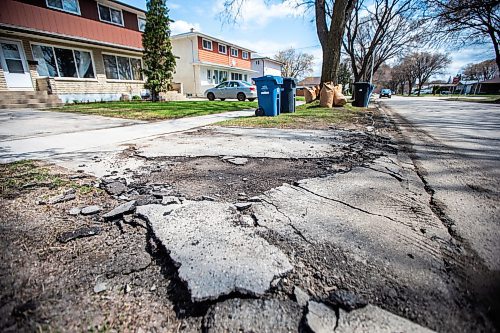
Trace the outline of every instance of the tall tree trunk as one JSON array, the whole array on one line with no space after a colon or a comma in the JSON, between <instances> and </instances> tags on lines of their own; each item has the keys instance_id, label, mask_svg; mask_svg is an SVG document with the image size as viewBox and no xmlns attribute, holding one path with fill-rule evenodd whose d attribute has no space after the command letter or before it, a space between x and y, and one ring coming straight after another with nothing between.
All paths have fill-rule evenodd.
<instances>
[{"instance_id":1,"label":"tall tree trunk","mask_svg":"<svg viewBox=\"0 0 500 333\"><path fill-rule=\"evenodd\" d=\"M332 18L329 28L327 24L327 15L326 0L315 0L315 8L317 32L323 52L323 61L322 68L321 83L330 82L337 84L341 52L342 40L346 24L346 17L350 16L352 9L354 0L336 0L334 4Z\"/></svg>"},{"instance_id":2,"label":"tall tree trunk","mask_svg":"<svg viewBox=\"0 0 500 333\"><path fill-rule=\"evenodd\" d=\"M491 27L488 31L488 33L490 36L490 37L492 40L495 52L496 60L497 67L500 74L500 49L499 45L498 40L496 37L495 32Z\"/></svg>"}]
</instances>

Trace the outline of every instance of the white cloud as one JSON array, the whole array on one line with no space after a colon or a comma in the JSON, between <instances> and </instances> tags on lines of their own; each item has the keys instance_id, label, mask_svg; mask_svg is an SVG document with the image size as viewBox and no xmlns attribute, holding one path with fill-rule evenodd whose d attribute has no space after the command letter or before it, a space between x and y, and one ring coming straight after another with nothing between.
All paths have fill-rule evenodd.
<instances>
[{"instance_id":1,"label":"white cloud","mask_svg":"<svg viewBox=\"0 0 500 333\"><path fill-rule=\"evenodd\" d=\"M244 1L240 9L240 15L237 22L242 29L246 29L265 26L273 19L289 17L298 17L304 15L304 8L297 7L297 1L293 0L284 2L266 4L266 0L252 0L250 1ZM224 0L218 0L214 8L216 15L225 11L224 4Z\"/></svg>"},{"instance_id":2,"label":"white cloud","mask_svg":"<svg viewBox=\"0 0 500 333\"><path fill-rule=\"evenodd\" d=\"M189 32L191 28L193 28L198 31L202 30L199 23L191 23L181 20L177 20L174 22L172 22L170 26L172 35Z\"/></svg>"}]
</instances>

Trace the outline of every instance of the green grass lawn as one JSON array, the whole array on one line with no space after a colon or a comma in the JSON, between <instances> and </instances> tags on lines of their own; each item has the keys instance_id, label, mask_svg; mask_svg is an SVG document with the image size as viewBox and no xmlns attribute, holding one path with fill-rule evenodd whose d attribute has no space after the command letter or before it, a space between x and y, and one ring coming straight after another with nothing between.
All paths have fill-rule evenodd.
<instances>
[{"instance_id":1,"label":"green grass lawn","mask_svg":"<svg viewBox=\"0 0 500 333\"><path fill-rule=\"evenodd\" d=\"M184 101L162 102L153 103L151 102L139 102L113 102L76 104L66 105L62 108L52 109L52 111L58 111L87 114L129 119L146 120L153 120L172 119L213 114L225 112L257 108L257 102L219 101Z\"/></svg>"},{"instance_id":2,"label":"green grass lawn","mask_svg":"<svg viewBox=\"0 0 500 333\"><path fill-rule=\"evenodd\" d=\"M276 117L258 117L254 116L248 117L244 117L221 122L216 125L223 126L255 127L274 128L313 128L317 129L328 128L329 126L343 124L352 122L358 117L362 115L362 111L367 109L354 107L347 103L345 107L336 107L331 109L320 107L318 101L315 102L298 106L295 113L283 113Z\"/></svg>"}]
</instances>

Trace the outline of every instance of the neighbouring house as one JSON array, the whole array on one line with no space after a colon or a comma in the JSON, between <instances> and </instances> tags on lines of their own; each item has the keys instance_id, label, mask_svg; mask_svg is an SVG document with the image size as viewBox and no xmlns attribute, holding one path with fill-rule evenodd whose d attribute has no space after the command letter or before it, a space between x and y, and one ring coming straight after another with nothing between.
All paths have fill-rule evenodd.
<instances>
[{"instance_id":1,"label":"neighbouring house","mask_svg":"<svg viewBox=\"0 0 500 333\"><path fill-rule=\"evenodd\" d=\"M57 95L63 102L85 101L118 100L123 94L139 96L144 89L144 78L142 74L142 32L145 27L145 12L139 9L114 0L2 0L0 14L0 91L36 91Z\"/></svg>"},{"instance_id":2,"label":"neighbouring house","mask_svg":"<svg viewBox=\"0 0 500 333\"><path fill-rule=\"evenodd\" d=\"M481 94L500 94L500 76L497 76L497 77L487 80L479 82L479 85L476 91L476 93Z\"/></svg>"},{"instance_id":3,"label":"neighbouring house","mask_svg":"<svg viewBox=\"0 0 500 333\"><path fill-rule=\"evenodd\" d=\"M184 92L187 96L202 97L207 89L211 88L227 80L243 80L247 81L255 72L252 68L251 63L251 55L253 51L226 41L192 30L189 32L171 36L172 49L177 58L176 72L173 77L175 82L182 82Z\"/></svg>"},{"instance_id":4,"label":"neighbouring house","mask_svg":"<svg viewBox=\"0 0 500 333\"><path fill-rule=\"evenodd\" d=\"M298 82L298 87L313 87L321 84L321 77L305 77L304 79Z\"/></svg>"},{"instance_id":5,"label":"neighbouring house","mask_svg":"<svg viewBox=\"0 0 500 333\"><path fill-rule=\"evenodd\" d=\"M256 54L252 56L252 70L256 71L251 76L252 79L257 77L261 77L266 75L281 76L283 63L274 59L268 57L264 57Z\"/></svg>"}]
</instances>

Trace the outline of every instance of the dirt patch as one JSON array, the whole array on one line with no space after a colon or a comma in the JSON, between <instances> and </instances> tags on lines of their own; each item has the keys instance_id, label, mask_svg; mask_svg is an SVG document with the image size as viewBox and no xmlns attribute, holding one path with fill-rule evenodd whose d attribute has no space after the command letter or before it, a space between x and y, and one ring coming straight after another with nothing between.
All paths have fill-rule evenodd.
<instances>
[{"instance_id":1,"label":"dirt patch","mask_svg":"<svg viewBox=\"0 0 500 333\"><path fill-rule=\"evenodd\" d=\"M130 218L127 224L123 220L104 222L98 214L90 216L72 216L67 214L71 208L99 204L105 212L117 205L117 200L99 190L83 193L76 191L76 199L56 204L38 204L41 198L52 197L70 189L70 185L93 186L98 181L87 177L75 180L70 178L75 175L62 173L60 169L43 165L45 175L59 178L61 186L30 186L12 195L14 188L9 188L11 199L3 199L0 205L0 314L0 331L57 331L64 332L87 331L107 331L112 328L122 332L138 330L175 331L182 328L199 327L198 318L177 319L173 304L169 299L170 290L175 287L169 279L176 273L174 267L165 265L157 260L155 244L150 238L143 221ZM84 227L98 227L101 231L96 235L72 240L64 244L57 239L60 235ZM37 168L29 168L33 172L38 173Z\"/></svg>"}]
</instances>

